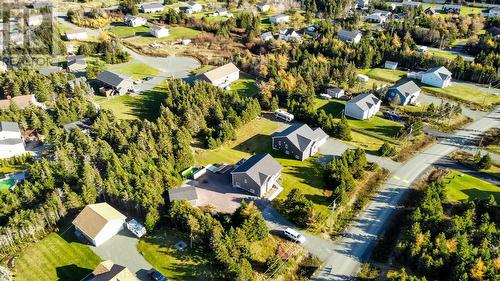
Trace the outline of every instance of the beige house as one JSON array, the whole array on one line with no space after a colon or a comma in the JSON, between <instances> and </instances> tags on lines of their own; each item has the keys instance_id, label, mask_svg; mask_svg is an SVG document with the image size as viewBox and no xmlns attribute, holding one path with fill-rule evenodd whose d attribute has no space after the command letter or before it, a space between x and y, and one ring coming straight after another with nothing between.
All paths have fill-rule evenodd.
<instances>
[{"instance_id":1,"label":"beige house","mask_svg":"<svg viewBox=\"0 0 500 281\"><path fill-rule=\"evenodd\" d=\"M98 265L91 274L82 280L89 281L139 281L130 270L126 267L116 264L109 260L105 260Z\"/></svg>"},{"instance_id":2,"label":"beige house","mask_svg":"<svg viewBox=\"0 0 500 281\"><path fill-rule=\"evenodd\" d=\"M212 85L224 88L229 85L233 82L239 79L239 70L232 62L227 64L216 68L212 70L206 72L200 75L200 79L210 82Z\"/></svg>"},{"instance_id":3,"label":"beige house","mask_svg":"<svg viewBox=\"0 0 500 281\"><path fill-rule=\"evenodd\" d=\"M75 227L75 231L77 235L82 235L95 246L98 246L104 243L123 229L126 217L107 203L99 203L95 204L87 205L76 218L72 222Z\"/></svg>"},{"instance_id":4,"label":"beige house","mask_svg":"<svg viewBox=\"0 0 500 281\"><path fill-rule=\"evenodd\" d=\"M78 28L78 29L71 30L66 32L66 36L67 40L86 40L88 39L88 35L85 29Z\"/></svg>"},{"instance_id":5,"label":"beige house","mask_svg":"<svg viewBox=\"0 0 500 281\"><path fill-rule=\"evenodd\" d=\"M34 105L41 106L41 104L37 102L37 101L34 95L24 95L20 96L17 96L12 98L4 99L0 100L0 110L8 109L10 107L11 103L13 103L17 106L22 109L27 107L31 105Z\"/></svg>"}]
</instances>

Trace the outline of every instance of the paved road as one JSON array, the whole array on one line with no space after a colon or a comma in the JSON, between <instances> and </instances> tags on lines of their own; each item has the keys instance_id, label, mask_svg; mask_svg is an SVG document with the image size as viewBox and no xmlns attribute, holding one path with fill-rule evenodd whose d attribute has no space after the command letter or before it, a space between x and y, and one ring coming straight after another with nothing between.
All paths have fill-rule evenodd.
<instances>
[{"instance_id":1,"label":"paved road","mask_svg":"<svg viewBox=\"0 0 500 281\"><path fill-rule=\"evenodd\" d=\"M331 248L325 249L326 245L322 245L322 251L333 253L327 259L324 266L314 280L346 280L356 276L362 262L367 260L376 244L378 238L391 218L397 206L413 183L423 174L426 169L451 152L459 148L472 146L474 141L483 132L492 127L500 127L500 106L491 113L481 119L458 131L451 137L444 139L420 153L392 173L388 181L371 201L365 210L345 231L341 240L334 243Z\"/></svg>"}]
</instances>

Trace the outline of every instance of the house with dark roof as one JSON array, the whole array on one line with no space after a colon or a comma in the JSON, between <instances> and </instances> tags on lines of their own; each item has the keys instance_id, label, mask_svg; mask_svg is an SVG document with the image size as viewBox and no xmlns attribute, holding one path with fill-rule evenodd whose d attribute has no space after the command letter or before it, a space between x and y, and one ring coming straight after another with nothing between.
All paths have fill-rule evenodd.
<instances>
[{"instance_id":1,"label":"house with dark roof","mask_svg":"<svg viewBox=\"0 0 500 281\"><path fill-rule=\"evenodd\" d=\"M451 4L445 4L447 5L443 5L442 10L446 13L460 14L462 6L461 5Z\"/></svg>"},{"instance_id":2,"label":"house with dark roof","mask_svg":"<svg viewBox=\"0 0 500 281\"><path fill-rule=\"evenodd\" d=\"M394 86L389 88L385 97L387 101L392 102L396 102L401 105L406 105L414 103L420 94L421 90L415 82L411 81L407 81L402 83L394 85Z\"/></svg>"},{"instance_id":3,"label":"house with dark roof","mask_svg":"<svg viewBox=\"0 0 500 281\"><path fill-rule=\"evenodd\" d=\"M430 15L431 15L431 16L436 14L435 10L431 7L429 7L425 9L424 12L425 14Z\"/></svg>"},{"instance_id":4,"label":"house with dark roof","mask_svg":"<svg viewBox=\"0 0 500 281\"><path fill-rule=\"evenodd\" d=\"M85 71L87 66L86 62L85 57L84 55L78 55L74 56L68 56L67 61L67 65L68 71L73 72L80 72Z\"/></svg>"},{"instance_id":5,"label":"house with dark roof","mask_svg":"<svg viewBox=\"0 0 500 281\"><path fill-rule=\"evenodd\" d=\"M235 168L231 173L232 186L236 188L240 188L249 192L259 197L263 196L276 185L278 185L277 181L281 174L282 166L269 154L255 154L247 160L243 159L239 161Z\"/></svg>"},{"instance_id":6,"label":"house with dark roof","mask_svg":"<svg viewBox=\"0 0 500 281\"><path fill-rule=\"evenodd\" d=\"M345 112L344 110L345 115L355 119L362 120L368 119L375 115L380 109L381 100L372 94L361 94L348 101L345 105Z\"/></svg>"},{"instance_id":7,"label":"house with dark roof","mask_svg":"<svg viewBox=\"0 0 500 281\"><path fill-rule=\"evenodd\" d=\"M48 76L54 73L60 72L64 69L62 67L58 66L50 66L38 70L39 73L45 76Z\"/></svg>"},{"instance_id":8,"label":"house with dark roof","mask_svg":"<svg viewBox=\"0 0 500 281\"><path fill-rule=\"evenodd\" d=\"M302 39L301 35L293 29L291 28L286 29L280 30L278 38L281 40L286 41L298 41Z\"/></svg>"},{"instance_id":9,"label":"house with dark roof","mask_svg":"<svg viewBox=\"0 0 500 281\"><path fill-rule=\"evenodd\" d=\"M195 186L187 185L189 186L185 186L173 189L169 189L168 192L169 197L169 201L172 202L175 200L186 200L193 205L197 204L198 197Z\"/></svg>"},{"instance_id":10,"label":"house with dark roof","mask_svg":"<svg viewBox=\"0 0 500 281\"><path fill-rule=\"evenodd\" d=\"M134 91L133 82L130 76L106 70L98 75L96 79L102 83L109 87L113 90L119 95L123 95L130 91Z\"/></svg>"},{"instance_id":11,"label":"house with dark roof","mask_svg":"<svg viewBox=\"0 0 500 281\"><path fill-rule=\"evenodd\" d=\"M302 161L316 154L320 146L324 144L328 138L328 135L320 128L313 129L306 124L297 124L289 127L282 131L277 133L272 136L272 148L285 153L285 154L293 156L294 158Z\"/></svg>"},{"instance_id":12,"label":"house with dark roof","mask_svg":"<svg viewBox=\"0 0 500 281\"><path fill-rule=\"evenodd\" d=\"M148 4L143 4L141 7L142 12L145 13L150 13L161 12L164 10L164 6L160 3L152 3Z\"/></svg>"},{"instance_id":13,"label":"house with dark roof","mask_svg":"<svg viewBox=\"0 0 500 281\"><path fill-rule=\"evenodd\" d=\"M432 68L425 72L421 75L421 82L425 84L440 88L444 88L450 85L452 73L447 69L443 66L439 66L441 67L436 67Z\"/></svg>"},{"instance_id":14,"label":"house with dark roof","mask_svg":"<svg viewBox=\"0 0 500 281\"><path fill-rule=\"evenodd\" d=\"M344 42L356 44L360 42L362 36L360 32L356 31L350 31L343 29L344 30L340 30L337 34L340 40L344 41Z\"/></svg>"},{"instance_id":15,"label":"house with dark roof","mask_svg":"<svg viewBox=\"0 0 500 281\"><path fill-rule=\"evenodd\" d=\"M494 7L490 9L487 14L488 16L488 17L492 18L499 17L500 15L500 7Z\"/></svg>"},{"instance_id":16,"label":"house with dark roof","mask_svg":"<svg viewBox=\"0 0 500 281\"><path fill-rule=\"evenodd\" d=\"M22 138L21 131L17 123L13 122L1 121L0 124L0 159L5 159L24 154L25 152L24 142Z\"/></svg>"}]
</instances>

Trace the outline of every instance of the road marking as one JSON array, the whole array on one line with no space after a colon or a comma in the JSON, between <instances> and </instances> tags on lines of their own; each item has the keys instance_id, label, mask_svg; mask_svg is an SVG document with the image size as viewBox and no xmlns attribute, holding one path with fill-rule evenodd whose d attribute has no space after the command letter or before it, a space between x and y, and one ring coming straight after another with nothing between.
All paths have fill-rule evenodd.
<instances>
[{"instance_id":1,"label":"road marking","mask_svg":"<svg viewBox=\"0 0 500 281\"><path fill-rule=\"evenodd\" d=\"M392 178L399 180L400 178L401 177L395 176Z\"/></svg>"},{"instance_id":2,"label":"road marking","mask_svg":"<svg viewBox=\"0 0 500 281\"><path fill-rule=\"evenodd\" d=\"M408 184L410 182L407 180L401 180L405 183Z\"/></svg>"}]
</instances>

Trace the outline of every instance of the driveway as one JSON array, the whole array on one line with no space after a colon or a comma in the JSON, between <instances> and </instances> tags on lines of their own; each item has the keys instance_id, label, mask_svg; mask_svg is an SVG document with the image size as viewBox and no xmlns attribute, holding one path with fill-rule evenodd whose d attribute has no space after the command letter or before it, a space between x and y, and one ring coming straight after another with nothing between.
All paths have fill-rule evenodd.
<instances>
[{"instance_id":1,"label":"driveway","mask_svg":"<svg viewBox=\"0 0 500 281\"><path fill-rule=\"evenodd\" d=\"M125 229L98 247L89 246L96 254L104 260L110 260L119 265L125 266L133 273L134 273L139 280L144 281L149 280L146 272L152 268L152 267L137 250L138 240L129 230Z\"/></svg>"}]
</instances>

